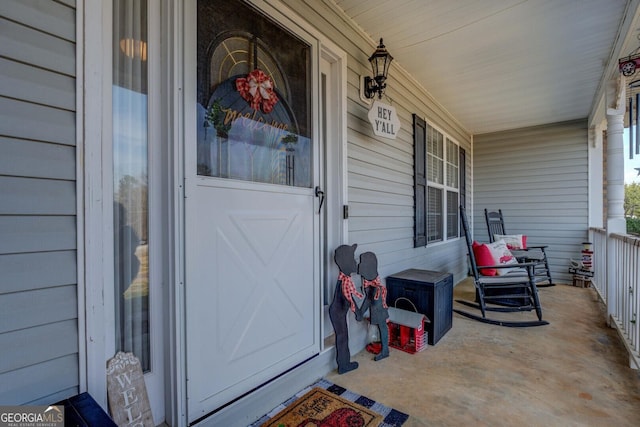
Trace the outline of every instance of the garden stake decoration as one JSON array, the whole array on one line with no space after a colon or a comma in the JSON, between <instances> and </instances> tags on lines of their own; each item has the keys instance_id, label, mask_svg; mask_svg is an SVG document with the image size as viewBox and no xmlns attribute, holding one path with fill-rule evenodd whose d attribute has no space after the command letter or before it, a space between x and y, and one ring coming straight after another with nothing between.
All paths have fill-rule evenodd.
<instances>
[{"instance_id":1,"label":"garden stake decoration","mask_svg":"<svg viewBox=\"0 0 640 427\"><path fill-rule=\"evenodd\" d=\"M361 320L368 308L370 312L370 324L378 327L381 341L381 352L374 357L375 362L389 356L389 350L388 346L389 336L387 322L389 316L386 301L386 288L381 283L377 269L378 263L376 255L372 252L365 252L360 255L360 261L358 267L358 272L362 278L365 295L365 299L362 305L356 313L356 319Z\"/></svg>"},{"instance_id":2,"label":"garden stake decoration","mask_svg":"<svg viewBox=\"0 0 640 427\"><path fill-rule=\"evenodd\" d=\"M358 368L358 362L351 362L348 341L348 336L347 315L349 310L356 313L356 304L353 298L354 295L360 298L364 297L356 289L350 274L357 272L357 268L355 258L355 251L358 244L352 245L341 245L335 250L334 259L340 271L334 293L334 297L329 309L330 318L335 332L336 350L336 359L338 366L338 373L342 374Z\"/></svg>"}]
</instances>

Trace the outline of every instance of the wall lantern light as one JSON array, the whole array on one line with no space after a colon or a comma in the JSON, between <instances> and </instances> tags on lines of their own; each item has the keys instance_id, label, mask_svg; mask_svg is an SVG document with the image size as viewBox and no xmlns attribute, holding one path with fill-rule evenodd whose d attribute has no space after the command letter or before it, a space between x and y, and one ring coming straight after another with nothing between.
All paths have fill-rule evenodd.
<instances>
[{"instance_id":1,"label":"wall lantern light","mask_svg":"<svg viewBox=\"0 0 640 427\"><path fill-rule=\"evenodd\" d=\"M373 77L365 76L363 82L363 93L366 98L371 100L377 94L379 99L381 99L386 87L386 81L390 64L392 62L393 58L386 49L381 38L379 45L369 59L372 67Z\"/></svg>"}]
</instances>

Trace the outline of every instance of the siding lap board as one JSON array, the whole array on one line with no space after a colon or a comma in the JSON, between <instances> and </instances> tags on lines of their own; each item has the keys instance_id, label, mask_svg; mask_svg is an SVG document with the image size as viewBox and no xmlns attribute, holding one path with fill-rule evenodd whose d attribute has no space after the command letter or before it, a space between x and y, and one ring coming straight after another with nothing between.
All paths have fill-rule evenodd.
<instances>
[{"instance_id":1,"label":"siding lap board","mask_svg":"<svg viewBox=\"0 0 640 427\"><path fill-rule=\"evenodd\" d=\"M4 238L0 239L0 254L44 252L76 249L76 225L75 216L42 216L32 215L28 216L12 215L0 215L0 235ZM0 268L4 275L6 270Z\"/></svg>"},{"instance_id":2,"label":"siding lap board","mask_svg":"<svg viewBox=\"0 0 640 427\"><path fill-rule=\"evenodd\" d=\"M18 98L36 103L73 111L75 107L75 100L65 95L75 90L75 78L6 59L0 58L0 95L11 98Z\"/></svg>"},{"instance_id":3,"label":"siding lap board","mask_svg":"<svg viewBox=\"0 0 640 427\"><path fill-rule=\"evenodd\" d=\"M75 145L75 116L74 112L13 99L0 97L0 135L69 145Z\"/></svg>"},{"instance_id":4,"label":"siding lap board","mask_svg":"<svg viewBox=\"0 0 640 427\"><path fill-rule=\"evenodd\" d=\"M75 76L75 43L67 41L29 27L4 19L0 15L0 56L73 77Z\"/></svg>"},{"instance_id":5,"label":"siding lap board","mask_svg":"<svg viewBox=\"0 0 640 427\"><path fill-rule=\"evenodd\" d=\"M0 362L0 402L4 404L49 404L77 394L79 390L79 354L77 273L76 176L76 88L75 1L61 2L49 0L3 0L0 4L0 272L0 346L3 350Z\"/></svg>"},{"instance_id":6,"label":"siding lap board","mask_svg":"<svg viewBox=\"0 0 640 427\"><path fill-rule=\"evenodd\" d=\"M0 197L3 201L0 207L0 214L13 214L36 215L42 214L57 215L74 215L76 211L75 200L75 182L69 181L28 178L0 177Z\"/></svg>"},{"instance_id":7,"label":"siding lap board","mask_svg":"<svg viewBox=\"0 0 640 427\"><path fill-rule=\"evenodd\" d=\"M0 298L6 297L4 294L16 293L37 289L73 284L77 281L75 266L76 262L76 254L75 250L46 252L31 252L0 255L0 269L3 273L0 277Z\"/></svg>"},{"instance_id":8,"label":"siding lap board","mask_svg":"<svg viewBox=\"0 0 640 427\"><path fill-rule=\"evenodd\" d=\"M0 137L0 152L4 154L0 158L0 175L18 177L32 177L65 180L75 180L75 171L69 169L69 165L75 162L76 151L74 146L45 143L21 139Z\"/></svg>"},{"instance_id":9,"label":"siding lap board","mask_svg":"<svg viewBox=\"0 0 640 427\"><path fill-rule=\"evenodd\" d=\"M0 374L0 401L7 405L30 404L43 404L54 403L64 398L58 391L65 391L67 398L78 393L77 386L79 381L78 356L74 354L57 358L38 364Z\"/></svg>"},{"instance_id":10,"label":"siding lap board","mask_svg":"<svg viewBox=\"0 0 640 427\"><path fill-rule=\"evenodd\" d=\"M77 327L76 319L72 319L30 328L24 331L20 330L0 335L0 348L3 348L4 357L0 361L0 374L39 363L43 361L77 353L78 347L75 331ZM33 342L38 342L41 347L39 352L33 352Z\"/></svg>"},{"instance_id":11,"label":"siding lap board","mask_svg":"<svg viewBox=\"0 0 640 427\"><path fill-rule=\"evenodd\" d=\"M75 18L74 8L63 5L53 1L31 0L3 0L0 4L0 15L26 26L37 28L39 31L53 35L71 42L75 42L75 25L69 25L70 22L74 22Z\"/></svg>"}]
</instances>

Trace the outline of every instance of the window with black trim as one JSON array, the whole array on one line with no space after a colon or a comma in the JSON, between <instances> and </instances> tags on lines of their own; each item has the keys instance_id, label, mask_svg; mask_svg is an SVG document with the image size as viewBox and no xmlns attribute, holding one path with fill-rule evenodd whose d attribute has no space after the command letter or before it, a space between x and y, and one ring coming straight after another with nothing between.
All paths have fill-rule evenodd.
<instances>
[{"instance_id":1,"label":"window with black trim","mask_svg":"<svg viewBox=\"0 0 640 427\"><path fill-rule=\"evenodd\" d=\"M416 247L457 238L460 234L459 219L459 205L465 202L466 189L465 184L465 151L452 139L440 131L429 125L422 119L414 114L414 195L415 207L414 230L414 246Z\"/></svg>"}]
</instances>

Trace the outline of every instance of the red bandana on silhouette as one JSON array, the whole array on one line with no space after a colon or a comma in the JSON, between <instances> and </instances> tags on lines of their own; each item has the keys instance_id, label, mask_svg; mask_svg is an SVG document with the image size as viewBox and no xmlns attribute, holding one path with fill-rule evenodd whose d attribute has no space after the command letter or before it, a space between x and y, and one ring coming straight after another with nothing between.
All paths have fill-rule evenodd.
<instances>
[{"instance_id":1,"label":"red bandana on silhouette","mask_svg":"<svg viewBox=\"0 0 640 427\"><path fill-rule=\"evenodd\" d=\"M374 299L378 300L382 294L383 307L388 308L386 300L387 289L381 283L379 276L374 279L375 280L370 281L363 278L363 288L365 289L370 286L376 288Z\"/></svg>"},{"instance_id":2,"label":"red bandana on silhouette","mask_svg":"<svg viewBox=\"0 0 640 427\"><path fill-rule=\"evenodd\" d=\"M356 295L359 298L363 298L363 295L356 290L355 286L351 277L341 272L340 271L338 278L342 283L341 289L344 296L350 304L351 310L353 312L355 312L355 303L353 299L352 295Z\"/></svg>"}]
</instances>

